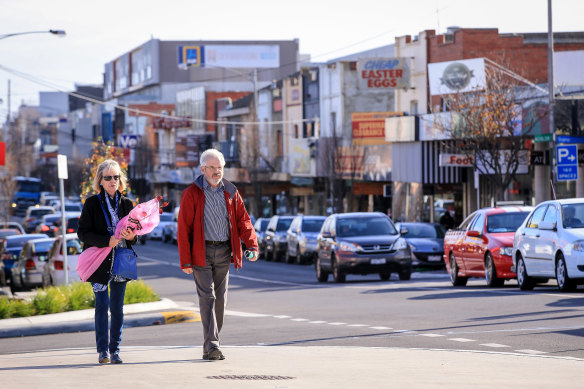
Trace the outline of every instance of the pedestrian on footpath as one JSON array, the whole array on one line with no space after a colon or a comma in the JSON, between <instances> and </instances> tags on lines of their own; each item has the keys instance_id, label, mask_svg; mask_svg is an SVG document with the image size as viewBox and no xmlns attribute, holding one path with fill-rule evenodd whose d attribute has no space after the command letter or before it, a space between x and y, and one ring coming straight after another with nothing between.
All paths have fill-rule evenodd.
<instances>
[{"instance_id":1,"label":"pedestrian on footpath","mask_svg":"<svg viewBox=\"0 0 584 389\"><path fill-rule=\"evenodd\" d=\"M79 238L84 244L84 251L90 247L110 247L114 248L95 272L86 280L91 283L95 297L95 328L96 342L99 363L106 363L121 364L122 360L119 355L123 322L123 306L127 279L112 274L113 259L116 246L130 248L137 241L135 233L129 229L122 231L121 235L122 239L118 239L110 233L109 227L114 231L117 223L133 209L133 202L120 193L125 190L127 180L117 161L109 159L99 165L93 181L93 188L97 194L86 199L81 214L77 233ZM108 309L111 314L111 324L108 343Z\"/></svg>"},{"instance_id":2,"label":"pedestrian on footpath","mask_svg":"<svg viewBox=\"0 0 584 389\"><path fill-rule=\"evenodd\" d=\"M246 246L245 257L252 261L257 260L258 246L256 234L240 194L235 186L223 177L225 162L223 154L215 149L208 149L201 154L200 161L202 175L198 176L190 186L183 191L178 220L178 244L181 268L184 273L193 275L199 300L199 306L203 329L204 340L203 347L203 360L221 360L226 359L220 349L219 334L222 328L228 288L229 268L232 262L237 270L242 267L242 241Z\"/></svg>"}]
</instances>

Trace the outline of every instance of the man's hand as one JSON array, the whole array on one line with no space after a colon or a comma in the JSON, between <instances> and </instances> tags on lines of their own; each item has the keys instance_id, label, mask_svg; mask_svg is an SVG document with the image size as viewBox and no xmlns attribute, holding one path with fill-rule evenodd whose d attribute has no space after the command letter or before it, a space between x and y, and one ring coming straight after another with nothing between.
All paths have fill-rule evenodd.
<instances>
[{"instance_id":1,"label":"man's hand","mask_svg":"<svg viewBox=\"0 0 584 389\"><path fill-rule=\"evenodd\" d=\"M192 274L193 272L193 271L192 267L188 268L184 268L180 269L185 273L188 274Z\"/></svg>"},{"instance_id":2,"label":"man's hand","mask_svg":"<svg viewBox=\"0 0 584 389\"><path fill-rule=\"evenodd\" d=\"M256 261L258 258L257 252L252 250L245 250L244 255L248 260L252 261Z\"/></svg>"}]
</instances>

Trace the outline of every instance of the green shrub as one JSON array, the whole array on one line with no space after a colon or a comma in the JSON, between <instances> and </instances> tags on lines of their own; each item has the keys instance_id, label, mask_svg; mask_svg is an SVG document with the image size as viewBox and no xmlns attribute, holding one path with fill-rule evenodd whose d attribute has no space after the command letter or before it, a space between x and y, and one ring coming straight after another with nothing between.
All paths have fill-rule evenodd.
<instances>
[{"instance_id":1,"label":"green shrub","mask_svg":"<svg viewBox=\"0 0 584 389\"><path fill-rule=\"evenodd\" d=\"M64 292L69 298L67 309L68 311L73 310L80 310L93 308L95 305L95 296L93 292L91 284L87 283L78 282L68 285L64 285L60 286Z\"/></svg>"},{"instance_id":2,"label":"green shrub","mask_svg":"<svg viewBox=\"0 0 584 389\"><path fill-rule=\"evenodd\" d=\"M125 295L124 304L130 304L144 302L148 302L159 301L160 298L153 290L148 284L144 283L142 279L138 279L140 280L129 282L127 285Z\"/></svg>"},{"instance_id":3,"label":"green shrub","mask_svg":"<svg viewBox=\"0 0 584 389\"><path fill-rule=\"evenodd\" d=\"M35 307L30 301L20 300L15 299L10 301L13 311L11 317L23 317L32 316L36 314Z\"/></svg>"},{"instance_id":4,"label":"green shrub","mask_svg":"<svg viewBox=\"0 0 584 389\"><path fill-rule=\"evenodd\" d=\"M46 289L38 289L36 294L32 300L32 304L39 315L64 312L68 304L68 297L60 288L54 287L50 287Z\"/></svg>"},{"instance_id":5,"label":"green shrub","mask_svg":"<svg viewBox=\"0 0 584 389\"><path fill-rule=\"evenodd\" d=\"M12 317L13 311L14 313L14 308L12 304L12 300L9 299L5 297L1 297L0 300L0 319L2 319Z\"/></svg>"}]
</instances>

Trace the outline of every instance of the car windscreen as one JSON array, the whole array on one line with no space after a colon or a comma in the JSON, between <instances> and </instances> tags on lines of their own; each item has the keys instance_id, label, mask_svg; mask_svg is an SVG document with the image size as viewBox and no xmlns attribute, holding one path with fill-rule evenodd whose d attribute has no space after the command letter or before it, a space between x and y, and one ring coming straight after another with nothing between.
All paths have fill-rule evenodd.
<instances>
[{"instance_id":1,"label":"car windscreen","mask_svg":"<svg viewBox=\"0 0 584 389\"><path fill-rule=\"evenodd\" d=\"M47 237L46 235L34 236L28 235L24 235L19 237L7 238L5 245L6 245L7 250L12 250L17 248L21 249L27 241L31 240L32 239Z\"/></svg>"},{"instance_id":2,"label":"car windscreen","mask_svg":"<svg viewBox=\"0 0 584 389\"><path fill-rule=\"evenodd\" d=\"M401 228L405 227L407 229L407 233L404 236L407 238L422 238L443 239L445 235L444 229L439 226L426 224L403 224Z\"/></svg>"},{"instance_id":3,"label":"car windscreen","mask_svg":"<svg viewBox=\"0 0 584 389\"><path fill-rule=\"evenodd\" d=\"M380 217L373 217L369 218L361 217L355 218L342 218L337 221L337 228L336 232L339 237L361 236L370 235L396 235L397 231L394 226L389 220L388 218Z\"/></svg>"},{"instance_id":4,"label":"car windscreen","mask_svg":"<svg viewBox=\"0 0 584 389\"><path fill-rule=\"evenodd\" d=\"M4 238L4 237L16 235L20 235L20 231L18 230L3 230L1 231L0 232L0 238Z\"/></svg>"},{"instance_id":5,"label":"car windscreen","mask_svg":"<svg viewBox=\"0 0 584 389\"><path fill-rule=\"evenodd\" d=\"M171 214L164 214L164 213L160 215L160 221L165 222L169 222L173 221L173 215Z\"/></svg>"},{"instance_id":6,"label":"car windscreen","mask_svg":"<svg viewBox=\"0 0 584 389\"><path fill-rule=\"evenodd\" d=\"M319 220L321 219L305 219L304 218L302 227L303 231L308 232L318 232L320 231L325 219Z\"/></svg>"},{"instance_id":7,"label":"car windscreen","mask_svg":"<svg viewBox=\"0 0 584 389\"><path fill-rule=\"evenodd\" d=\"M260 231L264 231L266 230L270 220L269 219L265 219L260 222Z\"/></svg>"},{"instance_id":8,"label":"car windscreen","mask_svg":"<svg viewBox=\"0 0 584 389\"><path fill-rule=\"evenodd\" d=\"M34 245L34 250L36 254L47 254L49 250L53 243L53 241L43 241L41 242L35 242Z\"/></svg>"},{"instance_id":9,"label":"car windscreen","mask_svg":"<svg viewBox=\"0 0 584 389\"><path fill-rule=\"evenodd\" d=\"M44 215L54 213L54 211L53 210L45 209L34 209L30 211L30 216L38 218Z\"/></svg>"},{"instance_id":10,"label":"car windscreen","mask_svg":"<svg viewBox=\"0 0 584 389\"><path fill-rule=\"evenodd\" d=\"M486 229L487 233L497 233L514 232L518 229L521 224L529 214L529 212L507 212L505 213L501 213L489 215L487 217L487 227Z\"/></svg>"},{"instance_id":11,"label":"car windscreen","mask_svg":"<svg viewBox=\"0 0 584 389\"><path fill-rule=\"evenodd\" d=\"M292 222L293 218L289 218L283 219L285 218L280 218L277 223L276 230L277 231L286 231L289 227Z\"/></svg>"},{"instance_id":12,"label":"car windscreen","mask_svg":"<svg viewBox=\"0 0 584 389\"><path fill-rule=\"evenodd\" d=\"M65 211L68 212L80 212L81 210L81 206L76 204L66 204L65 207ZM59 208L60 210L60 207Z\"/></svg>"},{"instance_id":13,"label":"car windscreen","mask_svg":"<svg viewBox=\"0 0 584 389\"><path fill-rule=\"evenodd\" d=\"M51 214L52 215L48 215L44 216L44 223L49 224L53 224L53 223L61 218L61 215L59 214L55 215Z\"/></svg>"}]
</instances>

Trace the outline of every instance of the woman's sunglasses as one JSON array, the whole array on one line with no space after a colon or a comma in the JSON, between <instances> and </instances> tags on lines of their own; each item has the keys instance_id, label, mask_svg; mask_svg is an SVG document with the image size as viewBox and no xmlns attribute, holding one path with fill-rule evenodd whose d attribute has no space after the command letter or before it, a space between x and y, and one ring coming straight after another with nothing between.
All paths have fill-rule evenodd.
<instances>
[{"instance_id":1,"label":"woman's sunglasses","mask_svg":"<svg viewBox=\"0 0 584 389\"><path fill-rule=\"evenodd\" d=\"M106 181L111 181L112 179L112 177L115 181L119 181L120 177L120 175L115 175L113 176L105 176L102 178Z\"/></svg>"}]
</instances>

